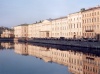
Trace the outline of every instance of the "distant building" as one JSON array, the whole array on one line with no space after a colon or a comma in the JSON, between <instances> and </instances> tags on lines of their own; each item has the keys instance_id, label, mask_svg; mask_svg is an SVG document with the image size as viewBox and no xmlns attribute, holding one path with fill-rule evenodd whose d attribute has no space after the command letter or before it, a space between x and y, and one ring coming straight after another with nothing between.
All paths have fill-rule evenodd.
<instances>
[{"instance_id":1,"label":"distant building","mask_svg":"<svg viewBox=\"0 0 100 74\"><path fill-rule=\"evenodd\" d=\"M10 38L14 37L14 30L12 29L6 29L2 32L1 37L2 38Z\"/></svg>"},{"instance_id":2,"label":"distant building","mask_svg":"<svg viewBox=\"0 0 100 74\"><path fill-rule=\"evenodd\" d=\"M30 38L51 38L51 37L55 38L59 38L63 37L64 38L78 39L85 38L95 38L100 40L100 6L96 6L98 7L88 8L90 9L84 9L86 8L81 9L81 11L70 14L67 16L54 19L49 19L38 22L28 25L29 24L24 24L14 27L14 31L15 37L21 38L19 37Z\"/></svg>"},{"instance_id":3,"label":"distant building","mask_svg":"<svg viewBox=\"0 0 100 74\"><path fill-rule=\"evenodd\" d=\"M23 25L19 25L15 27L14 28L14 32L15 38L24 38L28 37L28 24L21 24Z\"/></svg>"}]
</instances>

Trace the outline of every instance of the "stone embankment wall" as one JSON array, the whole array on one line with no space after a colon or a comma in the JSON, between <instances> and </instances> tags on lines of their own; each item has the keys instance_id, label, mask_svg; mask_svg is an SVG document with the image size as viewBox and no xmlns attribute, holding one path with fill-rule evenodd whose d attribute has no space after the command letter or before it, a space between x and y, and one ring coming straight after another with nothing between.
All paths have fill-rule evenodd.
<instances>
[{"instance_id":1,"label":"stone embankment wall","mask_svg":"<svg viewBox=\"0 0 100 74\"><path fill-rule=\"evenodd\" d=\"M63 45L72 46L81 47L94 48L100 48L100 42L98 41L94 42L84 41L76 41L78 40L74 41L69 40L71 41L67 40L60 39L62 40L58 39L59 40L55 39L32 39L27 41L29 42L33 43L31 42L42 43L52 44Z\"/></svg>"},{"instance_id":2,"label":"stone embankment wall","mask_svg":"<svg viewBox=\"0 0 100 74\"><path fill-rule=\"evenodd\" d=\"M0 38L0 41L6 41L10 42L14 41L14 38Z\"/></svg>"}]
</instances>

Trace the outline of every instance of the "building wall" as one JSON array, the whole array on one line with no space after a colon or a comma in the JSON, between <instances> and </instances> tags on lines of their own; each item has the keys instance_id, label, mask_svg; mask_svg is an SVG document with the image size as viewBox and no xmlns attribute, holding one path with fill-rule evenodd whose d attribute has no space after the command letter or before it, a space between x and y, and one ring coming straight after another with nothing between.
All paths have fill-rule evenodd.
<instances>
[{"instance_id":1,"label":"building wall","mask_svg":"<svg viewBox=\"0 0 100 74\"><path fill-rule=\"evenodd\" d=\"M39 31L40 33L41 23L35 23L37 24L33 25L33 29L32 34L33 32L32 37L35 38L40 38L40 34Z\"/></svg>"},{"instance_id":2,"label":"building wall","mask_svg":"<svg viewBox=\"0 0 100 74\"><path fill-rule=\"evenodd\" d=\"M32 38L46 38L51 37L51 22L47 20L46 20L36 23L33 24L28 26L28 37L30 38L34 37Z\"/></svg>"},{"instance_id":3,"label":"building wall","mask_svg":"<svg viewBox=\"0 0 100 74\"><path fill-rule=\"evenodd\" d=\"M15 27L14 28L14 33L15 37L22 37L21 32L22 34L22 32L21 28L22 30L21 26L17 26Z\"/></svg>"},{"instance_id":4,"label":"building wall","mask_svg":"<svg viewBox=\"0 0 100 74\"><path fill-rule=\"evenodd\" d=\"M2 38L6 37L7 38L14 37L14 31L12 30L4 30L2 34L1 35Z\"/></svg>"},{"instance_id":5,"label":"building wall","mask_svg":"<svg viewBox=\"0 0 100 74\"><path fill-rule=\"evenodd\" d=\"M22 37L28 37L28 26L22 26Z\"/></svg>"},{"instance_id":6,"label":"building wall","mask_svg":"<svg viewBox=\"0 0 100 74\"><path fill-rule=\"evenodd\" d=\"M24 37L28 37L28 25L22 25L14 27L14 33L15 37L19 37L17 38Z\"/></svg>"},{"instance_id":7,"label":"building wall","mask_svg":"<svg viewBox=\"0 0 100 74\"><path fill-rule=\"evenodd\" d=\"M39 31L40 35L40 38L47 38L51 37L51 21L47 20L44 20L41 24L40 33Z\"/></svg>"},{"instance_id":8,"label":"building wall","mask_svg":"<svg viewBox=\"0 0 100 74\"><path fill-rule=\"evenodd\" d=\"M67 33L68 38L82 38L82 16L81 12L76 12L78 13L69 14L68 16L68 20Z\"/></svg>"},{"instance_id":9,"label":"building wall","mask_svg":"<svg viewBox=\"0 0 100 74\"><path fill-rule=\"evenodd\" d=\"M100 6L96 7L95 7L87 9L86 10L82 12L82 21L83 23L82 22L83 26L83 37L86 38L96 38L96 35L99 34L100 34Z\"/></svg>"},{"instance_id":10,"label":"building wall","mask_svg":"<svg viewBox=\"0 0 100 74\"><path fill-rule=\"evenodd\" d=\"M33 28L33 24L29 24L31 25L28 25L28 38L31 38L32 36L32 34L33 30L32 32Z\"/></svg>"},{"instance_id":11,"label":"building wall","mask_svg":"<svg viewBox=\"0 0 100 74\"><path fill-rule=\"evenodd\" d=\"M66 38L67 36L67 17L63 17L59 18L52 20L51 29L51 37L57 38L64 37Z\"/></svg>"},{"instance_id":12,"label":"building wall","mask_svg":"<svg viewBox=\"0 0 100 74\"><path fill-rule=\"evenodd\" d=\"M58 38L62 37L69 38L79 39L84 37L85 38L99 38L100 40L100 6L96 7L95 7L88 9L84 10L74 13L67 15L69 16L54 19L50 20L51 19L47 20L46 20L32 24L28 26L21 26L21 25L14 28L15 30L15 37L26 37L33 38L31 37L36 38L49 38L51 37Z\"/></svg>"}]
</instances>

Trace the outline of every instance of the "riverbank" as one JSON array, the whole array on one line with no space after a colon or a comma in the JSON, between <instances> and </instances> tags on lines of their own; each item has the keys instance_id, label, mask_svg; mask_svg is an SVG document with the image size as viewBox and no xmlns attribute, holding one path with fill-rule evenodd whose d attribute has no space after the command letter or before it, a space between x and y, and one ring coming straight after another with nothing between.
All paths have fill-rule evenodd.
<instances>
[{"instance_id":1,"label":"riverbank","mask_svg":"<svg viewBox=\"0 0 100 74\"><path fill-rule=\"evenodd\" d=\"M0 42L9 42L7 41L12 42L14 41L14 38L0 38Z\"/></svg>"},{"instance_id":2,"label":"riverbank","mask_svg":"<svg viewBox=\"0 0 100 74\"><path fill-rule=\"evenodd\" d=\"M34 38L32 39L28 39L27 41L23 40L19 40L19 41L31 43L41 43L50 44L61 45L70 46L77 47L90 48L100 48L100 41L93 41L95 42L91 41L84 41L76 40L62 39L52 39L38 38Z\"/></svg>"}]
</instances>

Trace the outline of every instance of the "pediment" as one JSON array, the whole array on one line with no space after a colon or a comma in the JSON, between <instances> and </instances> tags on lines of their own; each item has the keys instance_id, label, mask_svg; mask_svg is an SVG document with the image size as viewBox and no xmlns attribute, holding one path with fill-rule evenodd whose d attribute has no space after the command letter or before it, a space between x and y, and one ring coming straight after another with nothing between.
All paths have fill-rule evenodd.
<instances>
[{"instance_id":1,"label":"pediment","mask_svg":"<svg viewBox=\"0 0 100 74\"><path fill-rule=\"evenodd\" d=\"M41 23L50 23L50 21L46 20L45 20Z\"/></svg>"}]
</instances>

